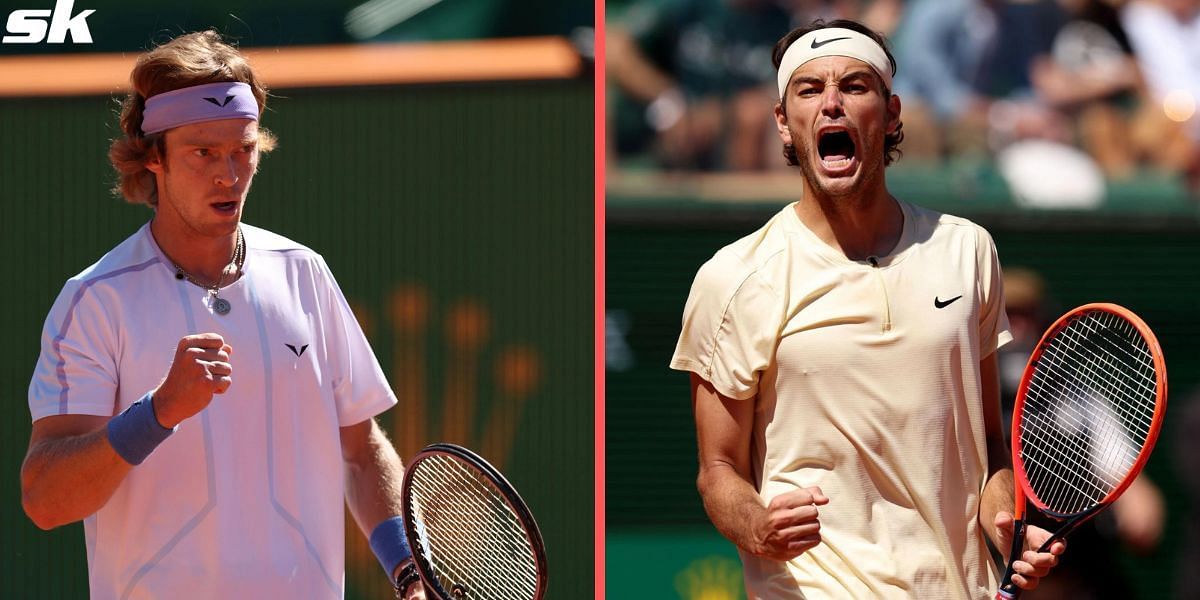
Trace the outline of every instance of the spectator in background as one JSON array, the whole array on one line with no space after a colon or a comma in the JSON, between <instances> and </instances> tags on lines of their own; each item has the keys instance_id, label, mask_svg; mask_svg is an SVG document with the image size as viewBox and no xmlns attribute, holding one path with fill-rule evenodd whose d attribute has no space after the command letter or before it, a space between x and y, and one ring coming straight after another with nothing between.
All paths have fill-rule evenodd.
<instances>
[{"instance_id":1,"label":"spectator in background","mask_svg":"<svg viewBox=\"0 0 1200 600\"><path fill-rule=\"evenodd\" d=\"M1200 0L1133 0L1122 9L1121 19L1144 75L1153 104L1159 109L1148 111L1140 129L1148 142L1157 149L1157 158L1168 167L1184 172L1193 193L1200 195L1200 117L1196 114L1200 96Z\"/></svg>"},{"instance_id":2,"label":"spectator in background","mask_svg":"<svg viewBox=\"0 0 1200 600\"><path fill-rule=\"evenodd\" d=\"M905 0L872 0L864 3L860 10L860 18L863 23L872 29L890 37L895 31L903 15L905 4Z\"/></svg>"},{"instance_id":3,"label":"spectator in background","mask_svg":"<svg viewBox=\"0 0 1200 600\"><path fill-rule=\"evenodd\" d=\"M1140 0L1119 13L1120 0L916 0L910 3L897 37L897 59L903 67L895 88L906 100L906 117L914 124L905 151L911 158L994 156L1015 196L1032 205L1086 208L1102 202L1106 179L1128 179L1144 166L1163 171L1188 174L1193 188L1200 189L1200 118L1193 117L1192 139L1177 122L1194 113L1200 86L1200 0ZM1142 74L1175 90L1160 92L1148 103ZM1171 108L1162 108L1168 93L1177 97ZM1147 59L1141 46L1155 51L1159 60ZM1136 22L1140 30L1127 35L1128 24Z\"/></svg>"},{"instance_id":4,"label":"spectator in background","mask_svg":"<svg viewBox=\"0 0 1200 600\"><path fill-rule=\"evenodd\" d=\"M1103 598L1136 598L1130 583L1125 578L1112 549L1120 548L1140 554L1150 553L1156 549L1161 536L1165 519L1165 506L1161 493L1155 484L1143 473L1109 510L1081 526L1070 538L1071 551L1062 556L1053 576L1045 578L1037 589L1023 592L1023 600L1097 600ZM1003 273L1006 307L1013 341L997 350L1004 423L1010 424L1020 380L1029 357L1041 337L1056 316L1047 300L1044 279L1033 270L1009 266ZM1053 530L1039 514L1029 515L1035 524ZM1104 579L1095 578L1095 573L1105 573Z\"/></svg>"},{"instance_id":5,"label":"spectator in background","mask_svg":"<svg viewBox=\"0 0 1200 600\"><path fill-rule=\"evenodd\" d=\"M949 155L984 155L988 153L988 133L993 124L1001 124L1002 138L1036 136L1057 140L1066 139L1064 123L1057 114L1034 101L1030 69L1036 57L1048 53L1065 15L1052 0L916 0L910 3L896 36L896 55L900 67L895 92L906 99L906 118L913 122L913 135L906 140L906 153L919 159ZM919 131L936 131L933 137L914 135Z\"/></svg>"},{"instance_id":6,"label":"spectator in background","mask_svg":"<svg viewBox=\"0 0 1200 600\"><path fill-rule=\"evenodd\" d=\"M1140 103L1141 75L1116 9L1111 2L1104 0L1058 0L1068 19L1056 34L1050 52L1034 59L1031 71L1031 79L1038 96L1047 106L1062 113L1072 124L1076 141L1097 163L1108 178L1127 178L1134 173L1140 157L1148 153L1136 141L1131 118Z\"/></svg>"},{"instance_id":7,"label":"spectator in background","mask_svg":"<svg viewBox=\"0 0 1200 600\"><path fill-rule=\"evenodd\" d=\"M764 109L772 104L771 85L775 74L769 61L774 43L791 28L790 13L772 0L641 0L608 29L607 62L610 78L623 93L614 127L618 154L651 150L658 164L671 169L761 169L768 162L765 142L775 126Z\"/></svg>"},{"instance_id":8,"label":"spectator in background","mask_svg":"<svg viewBox=\"0 0 1200 600\"><path fill-rule=\"evenodd\" d=\"M1159 58L1136 54L1127 34L1119 7L1124 0L1059 0L1070 19L1057 35L1050 55L1034 60L1032 78L1040 99L1072 120L1079 145L1098 163L1110 180L1132 177L1140 166L1197 177L1197 142L1184 133L1187 127L1171 120L1171 111L1164 106L1164 100L1170 92L1155 93L1153 85L1171 71L1157 64L1165 54L1172 63L1187 52L1182 44L1168 50L1156 49L1161 31L1171 38L1171 28L1156 20L1168 17L1162 8L1136 3L1125 11L1125 21L1138 23L1143 51L1158 52ZM1169 88L1200 88L1200 66L1189 64L1194 73L1177 72ZM1200 98L1195 92L1186 92L1186 98ZM1177 109L1174 116L1181 118L1184 114ZM1195 101L1184 100L1185 106ZM1200 34L1194 42L1200 44Z\"/></svg>"},{"instance_id":9,"label":"spectator in background","mask_svg":"<svg viewBox=\"0 0 1200 600\"><path fill-rule=\"evenodd\" d=\"M889 37L902 16L904 0L783 0L791 11L795 22L809 22L819 19L826 20L847 19L856 20L874 31Z\"/></svg>"}]
</instances>

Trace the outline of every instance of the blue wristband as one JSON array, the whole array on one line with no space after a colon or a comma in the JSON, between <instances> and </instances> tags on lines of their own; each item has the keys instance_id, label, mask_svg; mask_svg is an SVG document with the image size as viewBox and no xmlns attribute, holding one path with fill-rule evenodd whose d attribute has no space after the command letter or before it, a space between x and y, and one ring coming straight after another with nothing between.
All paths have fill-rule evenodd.
<instances>
[{"instance_id":1,"label":"blue wristband","mask_svg":"<svg viewBox=\"0 0 1200 600\"><path fill-rule=\"evenodd\" d=\"M148 393L124 411L110 420L107 427L107 437L112 447L124 460L132 465L140 465L153 450L176 430L163 427L155 416L150 392Z\"/></svg>"},{"instance_id":2,"label":"blue wristband","mask_svg":"<svg viewBox=\"0 0 1200 600\"><path fill-rule=\"evenodd\" d=\"M388 519L376 526L369 537L369 545L385 571L390 582L397 565L412 557L405 531L403 519L400 515Z\"/></svg>"}]
</instances>

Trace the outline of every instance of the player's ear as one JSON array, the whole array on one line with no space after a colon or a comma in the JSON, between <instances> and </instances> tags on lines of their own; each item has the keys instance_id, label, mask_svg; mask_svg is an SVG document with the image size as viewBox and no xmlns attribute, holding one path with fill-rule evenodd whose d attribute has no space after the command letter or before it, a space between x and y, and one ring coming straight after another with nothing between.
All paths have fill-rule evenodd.
<instances>
[{"instance_id":1,"label":"player's ear","mask_svg":"<svg viewBox=\"0 0 1200 600\"><path fill-rule=\"evenodd\" d=\"M165 164L166 160L165 153L165 140L159 139L147 150L147 157L143 164L146 169L156 174L162 174L166 169Z\"/></svg>"},{"instance_id":2,"label":"player's ear","mask_svg":"<svg viewBox=\"0 0 1200 600\"><path fill-rule=\"evenodd\" d=\"M778 133L782 142L786 145L793 144L791 132L787 125L785 112L781 103L776 103L774 110L774 116Z\"/></svg>"},{"instance_id":3,"label":"player's ear","mask_svg":"<svg viewBox=\"0 0 1200 600\"><path fill-rule=\"evenodd\" d=\"M895 94L891 94L887 102L887 125L886 129L889 134L894 134L900 125L901 103L900 97Z\"/></svg>"}]
</instances>

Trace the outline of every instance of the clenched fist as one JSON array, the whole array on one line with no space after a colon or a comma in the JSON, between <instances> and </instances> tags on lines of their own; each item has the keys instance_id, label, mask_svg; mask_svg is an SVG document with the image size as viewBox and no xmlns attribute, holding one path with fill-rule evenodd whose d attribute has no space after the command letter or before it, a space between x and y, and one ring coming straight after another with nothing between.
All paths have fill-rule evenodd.
<instances>
[{"instance_id":1,"label":"clenched fist","mask_svg":"<svg viewBox=\"0 0 1200 600\"><path fill-rule=\"evenodd\" d=\"M219 334L212 333L184 336L178 344L172 364L164 380L152 394L155 412L160 424L167 428L171 428L204 409L211 401L213 395L224 393L232 383L232 366L229 361L232 349Z\"/></svg>"},{"instance_id":2,"label":"clenched fist","mask_svg":"<svg viewBox=\"0 0 1200 600\"><path fill-rule=\"evenodd\" d=\"M775 560L786 561L796 557L819 544L821 539L818 506L827 504L829 500L818 487L814 486L791 491L772 498L767 507L765 515L761 522L756 524L754 535L758 545L753 554Z\"/></svg>"}]
</instances>

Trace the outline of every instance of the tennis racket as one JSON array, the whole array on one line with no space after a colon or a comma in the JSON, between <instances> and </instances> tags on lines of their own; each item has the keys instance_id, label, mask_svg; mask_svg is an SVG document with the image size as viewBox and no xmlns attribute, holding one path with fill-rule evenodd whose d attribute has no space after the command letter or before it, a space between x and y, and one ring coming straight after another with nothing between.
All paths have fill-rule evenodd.
<instances>
[{"instance_id":1,"label":"tennis racket","mask_svg":"<svg viewBox=\"0 0 1200 600\"><path fill-rule=\"evenodd\" d=\"M402 508L406 531L417 572L428 593L438 600L538 600L543 597L547 583L547 567L543 541L538 527L528 508L515 489L498 470L472 451L454 444L441 443L428 446L418 453L406 467L402 491Z\"/></svg>"},{"instance_id":2,"label":"tennis racket","mask_svg":"<svg viewBox=\"0 0 1200 600\"><path fill-rule=\"evenodd\" d=\"M1166 368L1161 348L1150 328L1132 312L1115 304L1082 305L1059 318L1042 337L1028 362L1017 393L1012 424L1012 454L1015 484L1014 535L1008 565L995 599L1014 600L1022 592L1012 581L1012 564L1019 559L1025 540L1025 500L1061 525L1039 549L1040 553L1115 501L1139 474L1150 454L1161 427L1167 396Z\"/></svg>"}]
</instances>

